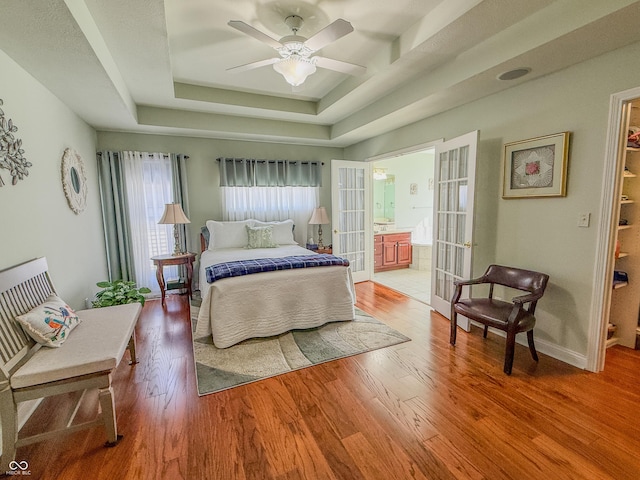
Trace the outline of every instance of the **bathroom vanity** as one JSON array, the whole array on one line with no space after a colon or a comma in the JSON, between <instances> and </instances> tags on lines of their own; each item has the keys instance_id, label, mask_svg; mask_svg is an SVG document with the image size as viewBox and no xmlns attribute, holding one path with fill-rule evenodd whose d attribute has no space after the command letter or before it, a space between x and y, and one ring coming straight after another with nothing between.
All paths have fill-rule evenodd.
<instances>
[{"instance_id":1,"label":"bathroom vanity","mask_svg":"<svg viewBox=\"0 0 640 480\"><path fill-rule=\"evenodd\" d=\"M412 254L411 233L408 231L404 232L400 231L391 231L389 232L379 233L374 235L374 273L384 271L404 268L408 268L412 262Z\"/></svg>"}]
</instances>

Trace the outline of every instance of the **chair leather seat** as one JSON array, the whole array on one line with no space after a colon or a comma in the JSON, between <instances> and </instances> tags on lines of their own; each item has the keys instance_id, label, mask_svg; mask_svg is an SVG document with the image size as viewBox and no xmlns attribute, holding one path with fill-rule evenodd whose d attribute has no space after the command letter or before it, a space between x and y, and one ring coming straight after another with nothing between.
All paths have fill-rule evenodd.
<instances>
[{"instance_id":1,"label":"chair leather seat","mask_svg":"<svg viewBox=\"0 0 640 480\"><path fill-rule=\"evenodd\" d=\"M456 312L472 320L476 320L482 323L498 329L506 331L509 317L514 309L514 304L490 298L473 298L458 301L454 306ZM535 316L521 308L518 317L518 325L517 332L523 332L532 329L535 324Z\"/></svg>"}]
</instances>

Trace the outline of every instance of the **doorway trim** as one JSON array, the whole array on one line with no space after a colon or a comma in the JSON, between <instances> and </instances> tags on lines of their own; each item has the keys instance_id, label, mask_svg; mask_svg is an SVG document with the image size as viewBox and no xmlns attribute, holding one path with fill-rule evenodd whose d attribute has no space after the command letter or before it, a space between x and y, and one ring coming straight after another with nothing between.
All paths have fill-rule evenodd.
<instances>
[{"instance_id":1,"label":"doorway trim","mask_svg":"<svg viewBox=\"0 0 640 480\"><path fill-rule=\"evenodd\" d=\"M594 278L588 343L586 369L595 372L603 370L605 362L606 346L606 320L608 322L611 297L611 280L613 273L613 266L611 260L614 254L615 227L617 222L613 215L617 205L616 200L619 194L620 184L619 180L624 167L619 150L620 146L624 107L626 103L640 97L640 87L635 88L612 94L610 98L609 118L605 150L602 195L598 228L598 241L596 245L596 258L594 272Z\"/></svg>"},{"instance_id":2,"label":"doorway trim","mask_svg":"<svg viewBox=\"0 0 640 480\"><path fill-rule=\"evenodd\" d=\"M438 139L388 152L369 157L366 157L364 161L372 165L376 161L388 160L390 159L421 152L430 149L435 149L436 145L440 144L444 142L444 138ZM368 251L368 260L371 266L369 280L373 280L374 270L374 259L373 236L371 236L372 240L371 247ZM366 221L372 228L374 219L373 208L369 208L369 216ZM373 205L373 183L368 194L370 204Z\"/></svg>"},{"instance_id":3,"label":"doorway trim","mask_svg":"<svg viewBox=\"0 0 640 480\"><path fill-rule=\"evenodd\" d=\"M436 145L444 142L444 138L440 138L435 140L412 146L400 149L366 158L365 162L372 162L384 160L394 158L405 155L415 153L431 148L435 148Z\"/></svg>"}]
</instances>

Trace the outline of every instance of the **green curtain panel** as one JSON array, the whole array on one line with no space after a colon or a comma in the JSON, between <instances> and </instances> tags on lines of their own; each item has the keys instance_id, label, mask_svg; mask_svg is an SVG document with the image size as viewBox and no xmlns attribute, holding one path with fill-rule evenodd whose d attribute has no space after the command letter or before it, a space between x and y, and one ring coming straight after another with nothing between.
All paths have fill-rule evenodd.
<instances>
[{"instance_id":1,"label":"green curtain panel","mask_svg":"<svg viewBox=\"0 0 640 480\"><path fill-rule=\"evenodd\" d=\"M234 158L218 158L220 173L220 186L234 186L238 187L253 186L275 187L280 186L301 186L322 187L322 162L316 162L277 160L265 160Z\"/></svg>"},{"instance_id":2,"label":"green curtain panel","mask_svg":"<svg viewBox=\"0 0 640 480\"><path fill-rule=\"evenodd\" d=\"M132 246L130 220L126 190L126 180L122 165L122 152L102 151L97 154L99 180L109 280L121 279L129 281L135 281L134 255ZM173 203L180 203L188 219L189 213L186 168L186 162L188 156L180 154L170 154L172 174L172 181ZM188 225L179 225L179 240L181 249L186 252L190 243ZM179 273L182 278L186 278L186 272L183 266Z\"/></svg>"},{"instance_id":3,"label":"green curtain panel","mask_svg":"<svg viewBox=\"0 0 640 480\"><path fill-rule=\"evenodd\" d=\"M126 191L122 166L120 162L121 155L116 152L104 151L98 153L98 174L106 250L109 281L120 279L128 281L135 281L132 244L131 246L130 224L127 207Z\"/></svg>"}]
</instances>

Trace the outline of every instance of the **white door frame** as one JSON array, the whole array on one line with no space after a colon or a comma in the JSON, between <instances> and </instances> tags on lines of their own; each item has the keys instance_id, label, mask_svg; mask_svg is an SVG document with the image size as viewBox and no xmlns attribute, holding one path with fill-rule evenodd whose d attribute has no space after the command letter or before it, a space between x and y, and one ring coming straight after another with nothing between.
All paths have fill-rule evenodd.
<instances>
[{"instance_id":1,"label":"white door frame","mask_svg":"<svg viewBox=\"0 0 640 480\"><path fill-rule=\"evenodd\" d=\"M615 229L618 223L613 214L619 197L620 179L624 167L623 162L619 161L619 151L623 118L623 111L625 103L640 97L640 87L627 90L611 95L603 174L602 195L598 227L598 241L596 245L596 257L592 290L591 315L589 327L589 337L586 361L586 369L595 372L601 371L604 367L606 350L606 332L609 315L611 296L611 279L613 275L613 265L611 261L614 257L615 243Z\"/></svg>"},{"instance_id":2,"label":"white door frame","mask_svg":"<svg viewBox=\"0 0 640 480\"><path fill-rule=\"evenodd\" d=\"M436 147L436 145L442 144L445 139L441 138L435 140L404 148L367 158L365 161L370 163L399 157L419 152ZM371 274L373 275L374 252L372 247L368 254L368 260L371 266ZM369 210L370 216L366 220L373 230L373 208ZM371 188L369 194L369 199L370 205L373 205L373 188Z\"/></svg>"}]
</instances>

